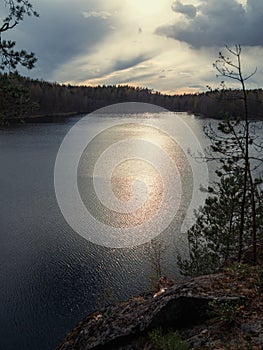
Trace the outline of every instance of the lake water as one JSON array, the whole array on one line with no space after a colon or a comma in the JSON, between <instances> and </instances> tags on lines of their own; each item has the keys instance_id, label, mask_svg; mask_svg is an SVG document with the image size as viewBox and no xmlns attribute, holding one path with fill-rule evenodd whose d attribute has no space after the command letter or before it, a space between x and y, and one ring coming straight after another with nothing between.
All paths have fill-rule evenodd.
<instances>
[{"instance_id":1,"label":"lake water","mask_svg":"<svg viewBox=\"0 0 263 350\"><path fill-rule=\"evenodd\" d=\"M109 111L109 114L96 114L79 123L72 134L73 141L61 147L63 139L80 118L73 118L65 122L53 124L32 124L16 126L0 130L0 192L0 274L1 278L0 299L0 330L1 348L7 350L52 350L82 318L97 308L109 303L124 299L152 288L151 281L156 272L153 267L156 251L149 246L149 241L159 233L157 240L164 248L161 272L172 278L178 278L176 267L176 254L184 250L185 237L180 232L187 207L198 205L198 200L191 202L193 197L200 198L194 178L200 170L191 171L187 154L187 145L194 145L191 133L202 141L202 121L193 116L181 113L179 117L186 122L185 126L179 123L175 114L162 111L158 113L122 114L122 111ZM147 198L142 212L136 209L134 216L128 208L121 216L116 208L107 208L108 195L98 201L97 196L104 196L106 168L97 166L97 158L111 162L113 158L117 160L117 170L112 172L111 186L118 200L116 205L130 201L134 192ZM91 225L79 216L78 205L67 190L70 186L70 171L61 168L65 161L71 162L76 156L74 146L83 136L82 129L88 127L87 146L78 162L77 185L82 201L96 219ZM166 153L177 163L176 173L180 181L174 182L174 174L166 174L169 163L162 163L162 157ZM112 229L110 239L98 230L97 222ZM126 140L131 141L132 156L123 156ZM177 189L174 197L168 197L170 192L164 189L167 184ZM155 220L148 228L142 224L155 214ZM118 148L105 153L113 142L118 144ZM94 173L97 180L95 185L90 181ZM162 205L164 209L161 216L156 214ZM177 205L177 211L169 214L169 210ZM137 206L141 199L135 198L133 205ZM67 151L70 144L72 153L69 158ZM67 217L67 210L71 210L72 218ZM55 164L57 168L54 187L54 174ZM87 232L87 236L80 231L84 228ZM134 147L134 139L140 142ZM181 202L177 203L179 191Z\"/></svg>"}]
</instances>

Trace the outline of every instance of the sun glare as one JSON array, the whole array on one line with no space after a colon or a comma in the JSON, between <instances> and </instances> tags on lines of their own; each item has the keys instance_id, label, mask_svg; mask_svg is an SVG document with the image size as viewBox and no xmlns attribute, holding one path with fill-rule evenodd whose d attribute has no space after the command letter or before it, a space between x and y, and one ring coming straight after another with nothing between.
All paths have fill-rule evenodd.
<instances>
[{"instance_id":1,"label":"sun glare","mask_svg":"<svg viewBox=\"0 0 263 350\"><path fill-rule=\"evenodd\" d=\"M132 1L127 1L126 4L127 13L132 14L130 13L137 15L135 16L143 18L145 19L153 16L154 15L158 15L158 16L162 15L162 13L167 15L166 8L167 10L167 1L161 1L155 2L151 0L130 0ZM154 19L157 20L157 18Z\"/></svg>"}]
</instances>

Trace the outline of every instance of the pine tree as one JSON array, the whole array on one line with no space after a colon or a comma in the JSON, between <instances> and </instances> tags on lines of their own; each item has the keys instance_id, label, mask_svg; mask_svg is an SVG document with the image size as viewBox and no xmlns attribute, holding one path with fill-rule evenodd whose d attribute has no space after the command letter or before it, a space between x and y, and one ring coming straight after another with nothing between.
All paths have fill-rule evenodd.
<instances>
[{"instance_id":1,"label":"pine tree","mask_svg":"<svg viewBox=\"0 0 263 350\"><path fill-rule=\"evenodd\" d=\"M206 161L217 161L220 165L216 171L219 180L208 190L212 194L207 199L204 207L200 212L194 226L189 230L188 235L190 257L189 260L183 260L179 257L179 266L183 273L196 274L213 271L221 266L227 259L235 257L237 261L241 261L245 249L252 245L253 249L253 263L257 262L257 246L259 235L262 230L262 181L256 175L263 162L262 155L262 145L257 139L256 128L249 116L249 103L245 83L255 72L245 77L243 76L241 64L241 48L239 44L232 49L226 47L227 53L233 56L234 62L220 51L219 58L214 65L218 72L220 77L228 78L238 81L241 85L241 90L236 98L242 99L243 105L243 111L239 118L234 118L226 114L224 120L218 123L217 129L210 125L205 126L205 132L211 143L206 151ZM226 102L228 98L224 82L222 82L223 89L221 94ZM230 98L233 99L233 93Z\"/></svg>"}]
</instances>

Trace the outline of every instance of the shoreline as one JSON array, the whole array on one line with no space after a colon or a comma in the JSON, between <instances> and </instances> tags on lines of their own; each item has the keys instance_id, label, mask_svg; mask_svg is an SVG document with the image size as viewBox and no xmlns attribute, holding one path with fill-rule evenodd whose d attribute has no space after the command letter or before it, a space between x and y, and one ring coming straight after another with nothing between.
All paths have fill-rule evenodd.
<instances>
[{"instance_id":1,"label":"shoreline","mask_svg":"<svg viewBox=\"0 0 263 350\"><path fill-rule=\"evenodd\" d=\"M75 117L80 117L94 112L93 110L88 112L67 112L48 114L44 114L28 116L23 117L7 118L3 118L0 122L0 126L4 126L7 127L11 125L32 124L52 123L65 122L68 118ZM218 117L219 118L214 117L206 116L199 114L195 114L188 111L169 111L176 113L185 113L189 115L193 115L197 118L201 120L209 120L224 121L225 119ZM249 120L252 122L263 122L263 117L261 118L250 118ZM244 119L240 119L241 122Z\"/></svg>"}]
</instances>

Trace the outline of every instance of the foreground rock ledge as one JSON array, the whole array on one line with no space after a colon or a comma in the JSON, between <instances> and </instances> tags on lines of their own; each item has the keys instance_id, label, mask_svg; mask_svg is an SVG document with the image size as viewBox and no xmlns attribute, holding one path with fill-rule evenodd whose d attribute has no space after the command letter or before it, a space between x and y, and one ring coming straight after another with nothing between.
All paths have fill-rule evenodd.
<instances>
[{"instance_id":1,"label":"foreground rock ledge","mask_svg":"<svg viewBox=\"0 0 263 350\"><path fill-rule=\"evenodd\" d=\"M153 299L153 293L149 293L134 297L127 301L117 306L109 306L100 311L95 312L81 321L73 331L69 333L65 340L56 350L122 349L123 349L137 339L156 327L171 328L188 328L194 325L199 324L212 317L213 315L209 306L209 301L216 299L223 301L227 301L240 302L252 297L254 291L246 288L244 278L230 275L232 273L220 273L213 275L208 275L195 278L178 286L173 286L157 297Z\"/></svg>"}]
</instances>

